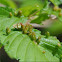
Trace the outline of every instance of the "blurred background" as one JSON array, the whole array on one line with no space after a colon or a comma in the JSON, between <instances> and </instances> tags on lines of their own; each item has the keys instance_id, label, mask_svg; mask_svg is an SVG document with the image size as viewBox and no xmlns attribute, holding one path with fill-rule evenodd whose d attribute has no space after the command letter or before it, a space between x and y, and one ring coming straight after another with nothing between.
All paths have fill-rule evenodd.
<instances>
[{"instance_id":1,"label":"blurred background","mask_svg":"<svg viewBox=\"0 0 62 62\"><path fill-rule=\"evenodd\" d=\"M0 7L5 7L9 8L7 7L13 8L10 10L14 9L14 11L16 11L21 10L23 15L26 17L28 17L28 23L29 23L35 28L41 31L41 34L45 34L46 31L49 31L51 36L56 36L62 43L62 17L61 17L57 14L60 13L60 12L56 11L53 10L55 6L59 7L61 10L61 14L62 16L62 9L61 9L62 7L62 0L0 0ZM4 52L1 52L0 50L0 56L1 54L0 58L1 56L1 62L18 62L18 61L10 59L4 51L3 47L1 50ZM3 57L4 55L4 61L3 59L2 55Z\"/></svg>"}]
</instances>

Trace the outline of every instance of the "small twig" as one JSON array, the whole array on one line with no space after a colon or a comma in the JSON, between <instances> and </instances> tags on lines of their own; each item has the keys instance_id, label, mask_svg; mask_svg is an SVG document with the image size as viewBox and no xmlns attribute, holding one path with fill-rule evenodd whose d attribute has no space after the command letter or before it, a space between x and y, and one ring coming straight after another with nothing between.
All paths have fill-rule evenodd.
<instances>
[{"instance_id":1,"label":"small twig","mask_svg":"<svg viewBox=\"0 0 62 62\"><path fill-rule=\"evenodd\" d=\"M36 13L40 11L41 10L39 10L35 12L28 17L30 20L30 16L31 17L36 14Z\"/></svg>"},{"instance_id":2,"label":"small twig","mask_svg":"<svg viewBox=\"0 0 62 62\"><path fill-rule=\"evenodd\" d=\"M49 19L44 21L43 20L42 25L33 23L30 24L35 28L49 28L47 27L51 26L52 23L56 21L56 19L52 20L54 19Z\"/></svg>"}]
</instances>

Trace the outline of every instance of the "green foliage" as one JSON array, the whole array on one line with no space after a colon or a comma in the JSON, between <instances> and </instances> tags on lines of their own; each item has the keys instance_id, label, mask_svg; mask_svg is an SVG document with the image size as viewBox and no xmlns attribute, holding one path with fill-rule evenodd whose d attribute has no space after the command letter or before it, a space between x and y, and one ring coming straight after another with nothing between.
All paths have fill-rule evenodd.
<instances>
[{"instance_id":1,"label":"green foliage","mask_svg":"<svg viewBox=\"0 0 62 62\"><path fill-rule=\"evenodd\" d=\"M17 23L22 23L20 22L25 23L27 21L27 17L21 16L21 18L16 17L13 15L10 19L9 16L9 10L8 12L9 7L7 10L5 8L1 8L0 6L0 20L1 18L0 25L0 30L3 30L7 28L5 27L9 27L9 28L13 27L13 25ZM13 11L10 12L15 13ZM3 25L2 26L2 24L3 24Z\"/></svg>"},{"instance_id":2,"label":"green foliage","mask_svg":"<svg viewBox=\"0 0 62 62\"><path fill-rule=\"evenodd\" d=\"M42 36L41 40L39 44L41 46L45 48L50 51L53 55L59 58L61 62L62 56L62 47L60 41L59 43L59 39L58 41L56 37L49 36L48 38L44 38L47 36Z\"/></svg>"},{"instance_id":3,"label":"green foliage","mask_svg":"<svg viewBox=\"0 0 62 62\"><path fill-rule=\"evenodd\" d=\"M62 1L60 0L50 0L53 4L57 6L62 3Z\"/></svg>"},{"instance_id":4,"label":"green foliage","mask_svg":"<svg viewBox=\"0 0 62 62\"><path fill-rule=\"evenodd\" d=\"M58 44L60 44L59 39L58 41L56 37L49 36L47 39L46 36L42 36L40 43L41 46L46 48L47 49L51 52L52 50L52 53L55 53L58 51L55 52L55 51L57 48L57 46L59 50L59 48Z\"/></svg>"},{"instance_id":5,"label":"green foliage","mask_svg":"<svg viewBox=\"0 0 62 62\"><path fill-rule=\"evenodd\" d=\"M62 33L62 28L61 30L62 26L62 22L58 20L54 22L47 30L48 31L52 34L50 35L57 35Z\"/></svg>"},{"instance_id":6,"label":"green foliage","mask_svg":"<svg viewBox=\"0 0 62 62\"><path fill-rule=\"evenodd\" d=\"M21 32L14 31L12 32L7 36L1 34L3 33L0 33L1 42L4 46L5 51L6 51L9 56L9 57L17 59L20 59L20 62L23 61L28 61L26 62L31 61L50 61L48 62L52 61L56 61L59 62L58 58L57 58L50 53L49 51L44 48L37 45L32 41L31 40L27 35L21 33ZM46 53L44 54L41 52L46 51ZM5 32L4 33L5 35ZM3 37L4 37L4 38L3 39ZM48 54L49 54L49 55L48 56ZM52 58L49 58L50 57ZM29 58L29 59L28 60L28 58ZM35 58L36 58L36 59L35 60Z\"/></svg>"},{"instance_id":7,"label":"green foliage","mask_svg":"<svg viewBox=\"0 0 62 62\"><path fill-rule=\"evenodd\" d=\"M0 45L0 49L1 49L3 45L1 43Z\"/></svg>"},{"instance_id":8,"label":"green foliage","mask_svg":"<svg viewBox=\"0 0 62 62\"><path fill-rule=\"evenodd\" d=\"M61 53L62 49L62 45L57 51L57 54L56 54L58 58L62 59L62 51Z\"/></svg>"},{"instance_id":9,"label":"green foliage","mask_svg":"<svg viewBox=\"0 0 62 62\"><path fill-rule=\"evenodd\" d=\"M11 8L16 8L16 4L11 0L0 0L0 3L5 5L8 6L13 7Z\"/></svg>"},{"instance_id":10,"label":"green foliage","mask_svg":"<svg viewBox=\"0 0 62 62\"><path fill-rule=\"evenodd\" d=\"M39 7L35 6L26 6L28 7L23 7L18 10L22 10L22 12L25 16L29 16L40 9Z\"/></svg>"},{"instance_id":11,"label":"green foliage","mask_svg":"<svg viewBox=\"0 0 62 62\"><path fill-rule=\"evenodd\" d=\"M58 60L60 59L55 56L53 56L53 55L48 49L43 46L36 44L36 42L31 40L31 39L27 34L23 34L22 31L18 31L15 29L14 31L13 25L17 23L21 23L20 22L24 24L25 22L26 24L27 18L22 16L19 18L20 17L15 17L14 14L11 18L7 17L9 16L9 11L5 9L3 10L1 7L0 12L1 10L0 14L1 12L0 17L0 21L1 19L0 24L0 41L1 39L0 43L3 45L6 52L9 56L11 58L19 60L20 62L23 61L27 61L25 62L32 61L37 61L35 62L40 61L46 61L51 62L52 61L61 62ZM56 43L60 43L58 40L53 37L45 38L46 37L42 35L41 37L41 41L45 43L44 44L48 45L49 43L49 48L51 44L52 46L50 47L54 47L58 44ZM34 32L35 32L37 39L41 34L39 33L41 32L35 29L31 30ZM6 29L8 26L11 30L11 31L7 36L6 33Z\"/></svg>"},{"instance_id":12,"label":"green foliage","mask_svg":"<svg viewBox=\"0 0 62 62\"><path fill-rule=\"evenodd\" d=\"M4 16L9 16L9 12L10 12L14 15L15 10L11 8L7 7L0 7L0 11L1 9L0 14ZM5 13L4 14L4 12L5 12Z\"/></svg>"},{"instance_id":13,"label":"green foliage","mask_svg":"<svg viewBox=\"0 0 62 62\"><path fill-rule=\"evenodd\" d=\"M45 21L45 20L50 18L50 16L48 18L48 15L55 15L58 19L60 21L62 21L62 9L58 7L59 4L58 3L60 3L61 4L59 0L55 1L57 0L51 0L51 1L54 5L54 7L52 7L50 6L50 2L46 1L46 3L44 3L44 5L42 9L41 8L41 12L39 11L41 14L39 14L38 13L38 19L37 17L36 19L31 21L31 23L35 23L39 24L43 21ZM41 16L39 16L39 15L43 15ZM55 7L56 5L57 7ZM57 1L58 1L59 2L57 2Z\"/></svg>"},{"instance_id":14,"label":"green foliage","mask_svg":"<svg viewBox=\"0 0 62 62\"><path fill-rule=\"evenodd\" d=\"M42 9L46 3L47 2L45 2L42 0L34 0L28 1L30 0L25 0L21 1L22 3L22 4L21 8L20 8L25 16L28 16L36 12L37 11ZM46 1L47 1L48 0L46 0Z\"/></svg>"},{"instance_id":15,"label":"green foliage","mask_svg":"<svg viewBox=\"0 0 62 62\"><path fill-rule=\"evenodd\" d=\"M47 14L40 14L37 18L31 21L31 23L34 23L41 24L41 22L49 18Z\"/></svg>"},{"instance_id":16,"label":"green foliage","mask_svg":"<svg viewBox=\"0 0 62 62\"><path fill-rule=\"evenodd\" d=\"M37 5L41 5L41 2L43 4L41 1L43 0L29 0L31 1L27 0L23 0L22 3L23 1L23 5L21 6L32 6Z\"/></svg>"},{"instance_id":17,"label":"green foliage","mask_svg":"<svg viewBox=\"0 0 62 62\"><path fill-rule=\"evenodd\" d=\"M16 10L22 10L23 15L29 18L36 15L39 17L35 18L35 20L32 20L31 23L38 23L39 24L43 21L47 19L49 19L48 15L53 15L57 16L58 20L59 20L62 21L62 20L61 20L62 16L59 16L60 13L62 13L62 9L61 11L53 11L55 10L51 7L50 6L49 4L51 3L47 1L49 0L44 0L45 1L41 0L30 0L32 1L26 0L18 0L21 6L19 9ZM8 5L11 5L10 7L12 7L12 4L14 2L11 0L7 1L9 0L2 0L0 1L3 5L5 2L5 6L6 5L10 4ZM54 5L55 6L57 6L62 3L61 0L50 0ZM7 7L7 9L8 9L8 8ZM12 2L12 3L11 3L11 2ZM7 4L7 3L8 3L8 4Z\"/></svg>"},{"instance_id":18,"label":"green foliage","mask_svg":"<svg viewBox=\"0 0 62 62\"><path fill-rule=\"evenodd\" d=\"M19 10L22 10L22 12L24 16L28 17L29 18L31 16L31 17L37 15L39 17L34 20L31 21L32 23L38 23L38 24L41 23L43 21L49 18L48 15L54 15L57 16L58 20L62 21L61 19L62 18L62 16L59 16L59 13L62 13L62 10L61 11L54 11L53 8L49 5L50 4L50 2L48 2L48 0L45 0L43 1L43 0L31 0L31 1L30 0L16 0L19 1L20 4L20 7ZM15 8L14 2L12 0L0 0L0 1L2 4L4 4L13 8ZM53 3L54 6L57 6L62 3L62 1L61 0L50 0ZM42 14L43 16L41 16ZM13 3L13 4L12 3ZM13 6L13 7L12 6ZM18 9L17 10L18 10ZM38 12L37 11L38 11ZM37 12L37 13L36 12ZM40 14L41 13L41 14Z\"/></svg>"}]
</instances>

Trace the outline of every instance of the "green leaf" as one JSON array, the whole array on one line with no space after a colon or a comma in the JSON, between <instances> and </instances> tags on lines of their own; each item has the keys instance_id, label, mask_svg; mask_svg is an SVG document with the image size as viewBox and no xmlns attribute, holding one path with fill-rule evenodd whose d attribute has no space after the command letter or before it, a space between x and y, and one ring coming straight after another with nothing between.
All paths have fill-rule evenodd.
<instances>
[{"instance_id":1,"label":"green leaf","mask_svg":"<svg viewBox=\"0 0 62 62\"><path fill-rule=\"evenodd\" d=\"M9 12L2 7L0 7L0 15L8 16L9 14Z\"/></svg>"},{"instance_id":2,"label":"green leaf","mask_svg":"<svg viewBox=\"0 0 62 62\"><path fill-rule=\"evenodd\" d=\"M22 10L22 13L26 16L28 16L32 14L40 9L40 7L37 7L37 5L33 6L29 6L20 8L19 10Z\"/></svg>"},{"instance_id":3,"label":"green leaf","mask_svg":"<svg viewBox=\"0 0 62 62\"><path fill-rule=\"evenodd\" d=\"M8 17L9 13L10 12L14 15L15 10L9 7L0 7L0 11L1 9L0 14L1 15L7 15ZM4 14L4 12L5 12L5 13Z\"/></svg>"},{"instance_id":4,"label":"green leaf","mask_svg":"<svg viewBox=\"0 0 62 62\"><path fill-rule=\"evenodd\" d=\"M61 44L62 46L62 41Z\"/></svg>"},{"instance_id":5,"label":"green leaf","mask_svg":"<svg viewBox=\"0 0 62 62\"><path fill-rule=\"evenodd\" d=\"M28 1L30 0L22 0L24 1L19 0L22 2L22 7L19 9L21 9L23 14L26 16L28 16L34 13L34 12L42 9L46 3L42 0L34 0ZM47 1L48 0L46 0L46 1Z\"/></svg>"},{"instance_id":6,"label":"green leaf","mask_svg":"<svg viewBox=\"0 0 62 62\"><path fill-rule=\"evenodd\" d=\"M48 16L49 15L44 13L42 14L41 14L35 19L30 22L33 23L41 24L41 22L49 18Z\"/></svg>"},{"instance_id":7,"label":"green leaf","mask_svg":"<svg viewBox=\"0 0 62 62\"><path fill-rule=\"evenodd\" d=\"M62 3L60 0L50 0L53 4L57 6Z\"/></svg>"},{"instance_id":8,"label":"green leaf","mask_svg":"<svg viewBox=\"0 0 62 62\"><path fill-rule=\"evenodd\" d=\"M4 35L5 33L6 32L1 32L0 35L1 42L4 46L5 51L6 51L9 56L10 57L15 59L19 59L21 61L19 62L23 61L27 61L25 62L32 61L48 61L49 62L54 61L59 62L59 59L52 55L51 52L50 52L44 48L39 46L35 43L34 44L34 40L33 42L29 37L29 36L26 35L21 33L22 32L15 31L11 32L8 36ZM44 55L42 52L44 51L46 51Z\"/></svg>"},{"instance_id":9,"label":"green leaf","mask_svg":"<svg viewBox=\"0 0 62 62\"><path fill-rule=\"evenodd\" d=\"M55 12L54 7L53 9L50 5L49 7L50 2L46 2L46 6L42 9L41 13L46 13L48 15L55 15L56 17L56 19L57 17L59 21L62 21L62 16L60 14L62 13L62 9L61 8L57 7L60 9L61 9L61 11L57 10ZM54 0L54 1L55 1L56 0Z\"/></svg>"},{"instance_id":10,"label":"green leaf","mask_svg":"<svg viewBox=\"0 0 62 62\"><path fill-rule=\"evenodd\" d=\"M46 30L50 32L51 35L56 35L56 36L62 33L62 28L61 30L62 26L62 22L60 20L56 20L50 27L46 29Z\"/></svg>"},{"instance_id":11,"label":"green leaf","mask_svg":"<svg viewBox=\"0 0 62 62\"><path fill-rule=\"evenodd\" d=\"M1 19L0 24L0 30L5 30L7 27L12 28L13 28L13 25L17 23L25 23L27 20L28 19L23 16L20 18L18 18L14 17L10 18L3 16L4 17L0 16L0 21Z\"/></svg>"},{"instance_id":12,"label":"green leaf","mask_svg":"<svg viewBox=\"0 0 62 62\"><path fill-rule=\"evenodd\" d=\"M53 37L51 36L47 38L44 36L43 35L39 44L41 46L45 48L51 52L52 54L60 59L60 62L61 62L62 58L62 47L60 41L59 43L59 39L58 41L56 37Z\"/></svg>"},{"instance_id":13,"label":"green leaf","mask_svg":"<svg viewBox=\"0 0 62 62\"><path fill-rule=\"evenodd\" d=\"M38 5L42 5L43 3L43 1L41 0L29 0L31 1L27 0L23 0L22 2L23 2L22 6L31 6Z\"/></svg>"},{"instance_id":14,"label":"green leaf","mask_svg":"<svg viewBox=\"0 0 62 62\"><path fill-rule=\"evenodd\" d=\"M50 2L49 2L46 0L43 7L38 16L38 17L31 21L31 23L34 23L41 24L41 22L46 20L49 19L49 15L48 17L49 13L51 13L49 7Z\"/></svg>"},{"instance_id":15,"label":"green leaf","mask_svg":"<svg viewBox=\"0 0 62 62\"><path fill-rule=\"evenodd\" d=\"M20 62L23 61L27 61L25 62L32 61L36 62L39 61L45 61L49 62L53 61L54 62L54 61L59 62L59 59L55 56L53 56L51 52L49 52L46 48L42 48L44 47L38 45L33 41L31 39L28 35L24 34L23 35L21 31L13 31L12 28L13 30L13 25L20 22L23 23L27 22L26 21L26 17L25 19L22 15L21 17L22 18L20 18L13 16L10 18L8 17L9 13L8 11L4 9L4 13L3 10L0 15L0 41L1 39L0 43L3 45L6 52L9 56L11 58L19 60ZM12 30L11 31L9 35L6 35L6 27L8 27ZM37 38L38 36L39 34L40 36L40 31L38 31L34 29L32 30L35 31ZM45 51L45 53L42 52Z\"/></svg>"},{"instance_id":16,"label":"green leaf","mask_svg":"<svg viewBox=\"0 0 62 62\"><path fill-rule=\"evenodd\" d=\"M58 56L58 57L62 59L62 45L58 50L57 52Z\"/></svg>"},{"instance_id":17,"label":"green leaf","mask_svg":"<svg viewBox=\"0 0 62 62\"><path fill-rule=\"evenodd\" d=\"M59 47L58 44L60 44L59 40L55 37L49 36L47 39L46 36L42 36L41 40L39 44L40 45L45 48L49 50L49 51L53 53L53 51L55 55L56 51L55 53L56 50L58 46ZM59 49L60 48L58 48L58 49Z\"/></svg>"},{"instance_id":18,"label":"green leaf","mask_svg":"<svg viewBox=\"0 0 62 62\"><path fill-rule=\"evenodd\" d=\"M3 45L1 43L0 45L0 49L1 49Z\"/></svg>"},{"instance_id":19,"label":"green leaf","mask_svg":"<svg viewBox=\"0 0 62 62\"><path fill-rule=\"evenodd\" d=\"M10 19L9 14L10 11L13 13L13 11L11 10L9 11L9 8L7 9L0 7L0 21L1 19L0 24L0 30L5 30L7 27L12 28L13 28L13 25L17 23L23 23L23 25L26 21L27 23L27 17L24 17L23 15L19 18L14 16L14 14Z\"/></svg>"},{"instance_id":20,"label":"green leaf","mask_svg":"<svg viewBox=\"0 0 62 62\"><path fill-rule=\"evenodd\" d=\"M3 5L10 6L12 8L16 8L16 7L15 3L11 0L0 0L0 3L5 4Z\"/></svg>"},{"instance_id":21,"label":"green leaf","mask_svg":"<svg viewBox=\"0 0 62 62\"><path fill-rule=\"evenodd\" d=\"M41 37L41 31L37 30L38 29L34 29L31 31L35 32L36 37L37 39L40 35Z\"/></svg>"}]
</instances>

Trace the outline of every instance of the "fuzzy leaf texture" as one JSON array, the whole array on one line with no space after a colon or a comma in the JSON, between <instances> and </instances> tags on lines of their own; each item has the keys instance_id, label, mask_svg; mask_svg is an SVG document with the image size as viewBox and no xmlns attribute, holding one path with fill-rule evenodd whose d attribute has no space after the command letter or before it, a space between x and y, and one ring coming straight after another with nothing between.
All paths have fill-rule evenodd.
<instances>
[{"instance_id":1,"label":"fuzzy leaf texture","mask_svg":"<svg viewBox=\"0 0 62 62\"><path fill-rule=\"evenodd\" d=\"M47 39L45 36L42 36L42 38L40 42L40 45L50 50L54 51L54 50L58 45L59 42L60 44L59 39L58 41L56 37L49 36ZM54 41L55 41L55 42L54 43Z\"/></svg>"},{"instance_id":2,"label":"fuzzy leaf texture","mask_svg":"<svg viewBox=\"0 0 62 62\"><path fill-rule=\"evenodd\" d=\"M28 35L24 34L20 31L13 31L12 29L9 35L6 35L6 27L10 27L8 28L13 29L13 25L16 23L20 23L18 22L25 23L26 22L26 18L25 18L21 16L21 18L20 18L13 16L10 18L8 17L9 13L8 10L3 9L5 8L1 8L0 11L0 41L2 45L3 45L6 52L9 56L11 58L19 60L20 62L23 61L27 61L25 62L31 61L37 62L40 61L52 62L50 61L56 62L54 61L59 62L61 62L58 60L60 59L55 56L53 56L51 52L45 48L36 44L35 42L31 40L31 39ZM36 36L40 35L40 32L39 31L34 29L33 31L35 31L36 35ZM45 53L42 52L45 51ZM54 41L56 42L55 39ZM52 44L54 44L53 42Z\"/></svg>"},{"instance_id":3,"label":"fuzzy leaf texture","mask_svg":"<svg viewBox=\"0 0 62 62\"><path fill-rule=\"evenodd\" d=\"M21 33L22 32L15 32L17 31L13 32L7 36L1 34L6 34L1 32L0 35L1 42L4 46L5 51L6 51L9 56L9 57L17 59L21 60L20 61L20 62L23 61L28 61L26 62L31 61L50 61L48 62L53 61L59 62L59 59L52 55L51 52L50 52L44 48L37 45L26 35ZM41 52L46 51L46 53L44 54ZM4 38L3 39L3 37L4 37ZM49 54L49 55L48 56L48 54ZM49 59L49 57L50 57L50 58Z\"/></svg>"},{"instance_id":4,"label":"fuzzy leaf texture","mask_svg":"<svg viewBox=\"0 0 62 62\"><path fill-rule=\"evenodd\" d=\"M0 7L0 21L1 19L0 24L0 30L5 30L7 26L8 27L10 28L13 27L14 24L19 23L25 23L27 21L27 17L24 17L22 14L21 18L15 17L13 14L11 18L9 16L9 12L12 12L14 15L14 11L10 10L12 11L7 10L10 8L6 9L2 7ZM2 26L2 24L3 24L3 25Z\"/></svg>"},{"instance_id":5,"label":"fuzzy leaf texture","mask_svg":"<svg viewBox=\"0 0 62 62\"><path fill-rule=\"evenodd\" d=\"M58 54L58 55L60 59L60 55L62 55L61 51L62 53L62 47L60 41L59 43L59 39L58 41L56 37L49 36L48 38L45 38L45 36L42 36L41 40L39 44L40 45L48 50L54 55Z\"/></svg>"}]
</instances>

